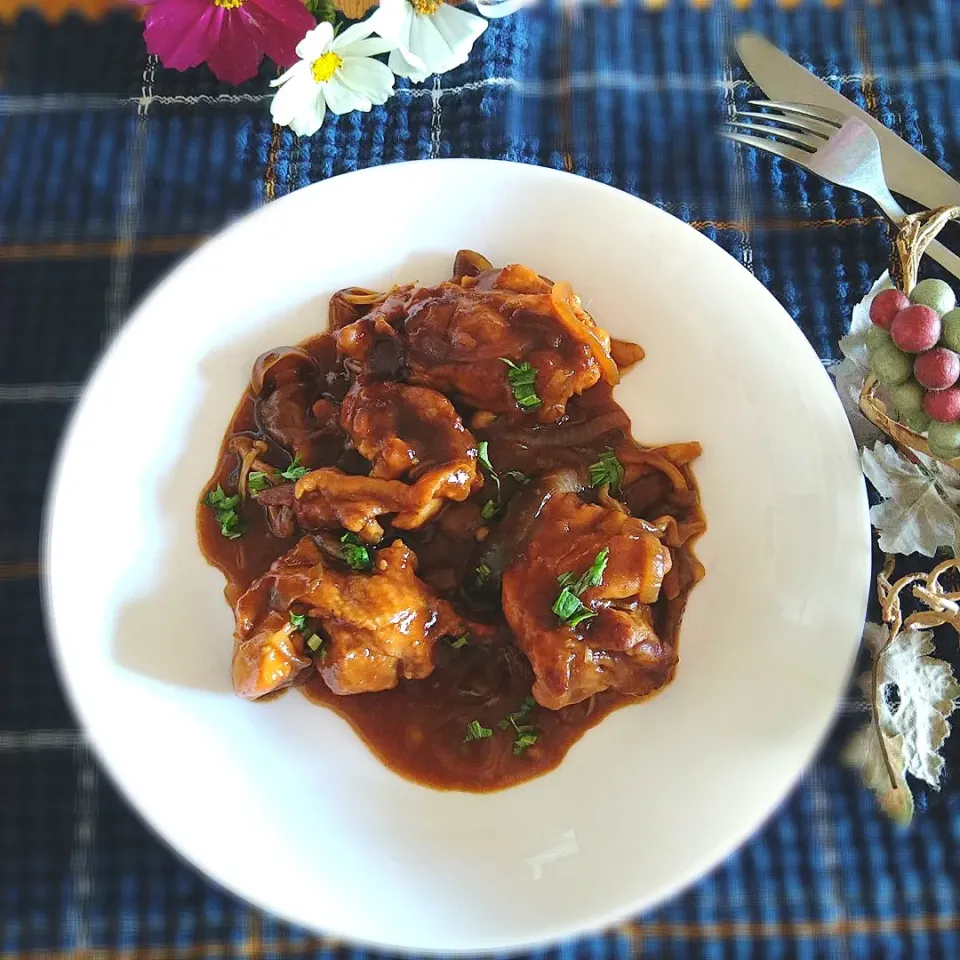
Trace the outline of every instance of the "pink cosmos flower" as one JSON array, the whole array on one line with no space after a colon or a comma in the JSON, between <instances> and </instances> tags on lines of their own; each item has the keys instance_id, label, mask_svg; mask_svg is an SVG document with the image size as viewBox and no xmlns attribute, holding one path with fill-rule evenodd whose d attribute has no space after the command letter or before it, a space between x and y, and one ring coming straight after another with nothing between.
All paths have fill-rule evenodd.
<instances>
[{"instance_id":1,"label":"pink cosmos flower","mask_svg":"<svg viewBox=\"0 0 960 960\"><path fill-rule=\"evenodd\" d=\"M317 23L301 0L138 0L149 4L144 33L147 50L158 56L164 67L183 70L206 62L219 80L236 85L256 75L264 53L280 66L287 67L297 61L296 46Z\"/></svg>"}]
</instances>

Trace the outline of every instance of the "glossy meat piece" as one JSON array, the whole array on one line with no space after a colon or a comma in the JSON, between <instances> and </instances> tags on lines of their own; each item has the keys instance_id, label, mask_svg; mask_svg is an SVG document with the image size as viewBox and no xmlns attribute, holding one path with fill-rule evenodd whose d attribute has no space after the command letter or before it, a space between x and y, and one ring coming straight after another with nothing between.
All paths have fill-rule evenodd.
<instances>
[{"instance_id":1,"label":"glossy meat piece","mask_svg":"<svg viewBox=\"0 0 960 960\"><path fill-rule=\"evenodd\" d=\"M436 515L446 500L462 501L469 495L476 477L475 472L464 468L448 469L446 464L426 470L413 485L391 480L345 474L337 468L325 468L307 473L295 486L294 510L303 529L346 529L357 534L367 542L378 542L384 533L376 517L394 513L392 524L396 529L413 529L421 526Z\"/></svg>"},{"instance_id":2,"label":"glossy meat piece","mask_svg":"<svg viewBox=\"0 0 960 960\"><path fill-rule=\"evenodd\" d=\"M399 479L408 474L414 479L430 468L442 465L472 486L479 486L476 475L477 448L475 439L464 427L462 420L446 397L434 390L391 382L364 384L357 382L347 395L343 404L341 423L359 453L373 464L369 477L384 479Z\"/></svg>"},{"instance_id":3,"label":"glossy meat piece","mask_svg":"<svg viewBox=\"0 0 960 960\"><path fill-rule=\"evenodd\" d=\"M592 320L566 285L552 285L525 266L512 265L433 286L417 288L372 309L364 318L341 329L337 337L340 349L368 379L399 378L398 370L405 368L407 382L436 389L480 410L550 422L561 419L568 399L596 383L602 377L614 383L619 375L609 353L610 339ZM519 407L511 389L504 357L517 365L528 362L537 369L536 390L543 403L525 414Z\"/></svg>"},{"instance_id":4,"label":"glossy meat piece","mask_svg":"<svg viewBox=\"0 0 960 960\"><path fill-rule=\"evenodd\" d=\"M291 551L274 562L266 574L255 580L236 602L234 610L236 623L232 673L233 685L239 695L249 699L255 699L290 685L300 674L311 667L313 661L305 654L303 638L290 624L288 611L291 605L310 584L310 567L320 559L320 551L311 540L304 538Z\"/></svg>"},{"instance_id":5,"label":"glossy meat piece","mask_svg":"<svg viewBox=\"0 0 960 960\"><path fill-rule=\"evenodd\" d=\"M303 657L303 637L289 626L289 609L294 602L316 624L324 640L323 653L316 663L330 690L341 695L393 689L401 677L420 680L434 669L434 646L441 636L461 633L467 626L447 602L440 599L416 575L416 557L400 540L377 552L372 573L351 571L326 555L311 538L304 538L236 603L238 649L234 661L234 683L243 696L259 696L289 683L311 661ZM296 656L281 657L286 645L294 647Z\"/></svg>"},{"instance_id":6,"label":"glossy meat piece","mask_svg":"<svg viewBox=\"0 0 960 960\"><path fill-rule=\"evenodd\" d=\"M504 613L521 649L527 655L536 676L532 694L539 704L557 710L611 688L623 694L644 695L668 681L677 660L675 649L658 638L652 624L650 607L659 597L663 579L671 567L671 555L650 524L619 511L584 503L575 493L566 493L553 497L538 516L521 556L507 569L503 577L502 600ZM611 553L600 586L587 588L580 601L597 615L574 628L561 624L551 609L561 588L556 578L568 572L579 578L606 546Z\"/></svg>"}]
</instances>

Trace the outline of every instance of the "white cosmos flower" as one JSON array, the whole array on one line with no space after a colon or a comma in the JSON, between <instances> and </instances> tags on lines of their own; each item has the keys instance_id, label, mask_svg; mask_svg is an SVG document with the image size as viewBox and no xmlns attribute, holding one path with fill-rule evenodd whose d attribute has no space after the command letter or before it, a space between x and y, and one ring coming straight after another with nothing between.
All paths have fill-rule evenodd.
<instances>
[{"instance_id":1,"label":"white cosmos flower","mask_svg":"<svg viewBox=\"0 0 960 960\"><path fill-rule=\"evenodd\" d=\"M335 36L332 25L324 21L306 35L296 48L299 61L270 85L279 88L271 104L271 114L276 125L290 126L297 135L310 136L322 126L327 109L338 115L358 110L368 112L374 104L383 104L393 93L394 76L388 66L372 57L395 49L396 43L380 37L370 37L375 28L370 19L352 26Z\"/></svg>"},{"instance_id":2,"label":"white cosmos flower","mask_svg":"<svg viewBox=\"0 0 960 960\"><path fill-rule=\"evenodd\" d=\"M487 20L440 0L380 0L379 7L367 22L383 37L393 42L395 47L388 61L390 69L396 74L419 83L432 74L444 73L466 62L474 43L487 27Z\"/></svg>"}]
</instances>

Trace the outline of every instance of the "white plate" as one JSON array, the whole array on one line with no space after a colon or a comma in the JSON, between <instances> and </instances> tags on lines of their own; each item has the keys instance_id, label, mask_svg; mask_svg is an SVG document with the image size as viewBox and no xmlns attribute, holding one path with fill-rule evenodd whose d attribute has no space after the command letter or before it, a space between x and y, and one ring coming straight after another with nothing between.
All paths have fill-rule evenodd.
<instances>
[{"instance_id":1,"label":"white plate","mask_svg":"<svg viewBox=\"0 0 960 960\"><path fill-rule=\"evenodd\" d=\"M833 716L859 640L868 588L870 547L864 488L850 431L831 383L802 334L770 294L719 247L658 209L614 189L553 170L488 161L449 159L367 169L311 186L240 221L187 259L141 305L102 360L73 418L50 492L44 563L53 647L71 700L102 761L130 802L172 847L220 884L292 922L350 940L413 951L470 951L517 948L605 926L668 897L704 874L762 823L808 764ZM571 281L601 325L646 347L647 359L617 389L641 442L700 439L705 452L696 467L709 526L699 551L708 575L693 593L681 634L679 671L670 688L650 701L616 712L574 746L559 769L533 782L489 796L436 792L405 781L381 766L340 718L294 694L256 706L233 697L229 677L232 616L222 596L223 578L200 558L194 528L194 507L255 356L269 347L298 340L325 327L327 295L341 286L445 279L459 247L478 249L495 263L524 262L550 277Z\"/></svg>"}]
</instances>

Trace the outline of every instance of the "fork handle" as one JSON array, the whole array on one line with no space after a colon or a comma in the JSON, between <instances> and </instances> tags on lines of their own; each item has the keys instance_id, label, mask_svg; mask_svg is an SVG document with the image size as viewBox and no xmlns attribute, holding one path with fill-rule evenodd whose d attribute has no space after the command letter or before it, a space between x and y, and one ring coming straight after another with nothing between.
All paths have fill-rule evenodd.
<instances>
[{"instance_id":1,"label":"fork handle","mask_svg":"<svg viewBox=\"0 0 960 960\"><path fill-rule=\"evenodd\" d=\"M955 277L960 279L960 258L937 240L933 240L926 249L925 253L941 265ZM872 197L882 211L896 226L900 226L907 214L889 191L879 192Z\"/></svg>"}]
</instances>

